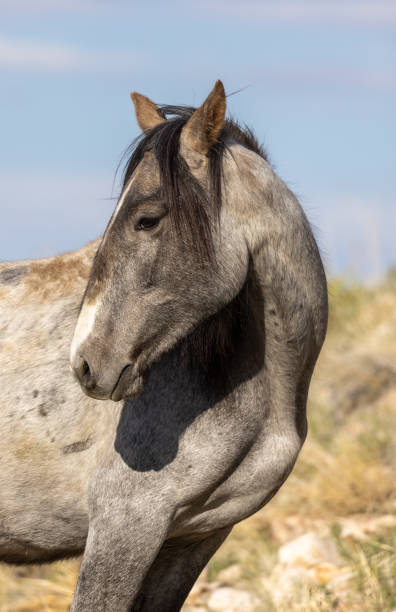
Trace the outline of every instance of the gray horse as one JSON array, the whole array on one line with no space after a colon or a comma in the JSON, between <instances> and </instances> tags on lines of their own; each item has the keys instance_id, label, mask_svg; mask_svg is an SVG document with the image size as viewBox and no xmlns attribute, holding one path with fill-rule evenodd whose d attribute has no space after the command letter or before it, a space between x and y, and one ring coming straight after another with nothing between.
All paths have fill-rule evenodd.
<instances>
[{"instance_id":1,"label":"gray horse","mask_svg":"<svg viewBox=\"0 0 396 612\"><path fill-rule=\"evenodd\" d=\"M271 499L290 473L306 435L306 402L311 375L325 336L327 320L326 282L320 256L307 219L293 194L275 174L251 132L225 118L226 100L219 80L201 108L160 107L142 95L131 94L142 134L131 151L121 196L102 239L78 251L45 260L0 264L1 332L0 557L10 563L41 562L84 553L72 608L73 612L178 611L199 573L230 532L232 526L260 509ZM68 350L71 341L71 364L74 377L70 374Z\"/></svg>"}]
</instances>

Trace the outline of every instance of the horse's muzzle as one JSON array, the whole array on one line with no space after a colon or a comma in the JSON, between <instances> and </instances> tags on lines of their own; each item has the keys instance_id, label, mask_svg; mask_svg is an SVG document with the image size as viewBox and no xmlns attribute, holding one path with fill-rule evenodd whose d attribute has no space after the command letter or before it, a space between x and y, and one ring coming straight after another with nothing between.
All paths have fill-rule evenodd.
<instances>
[{"instance_id":1,"label":"horse's muzzle","mask_svg":"<svg viewBox=\"0 0 396 612\"><path fill-rule=\"evenodd\" d=\"M120 374L114 373L111 377L107 369L107 374L106 379L97 375L88 360L81 354L76 354L71 365L73 373L85 394L95 399L104 400L110 399L117 401L138 395L141 391L143 385L138 382L140 378L135 376L133 382L131 379L133 375L132 371L132 367L130 363L126 364L122 369Z\"/></svg>"}]
</instances>

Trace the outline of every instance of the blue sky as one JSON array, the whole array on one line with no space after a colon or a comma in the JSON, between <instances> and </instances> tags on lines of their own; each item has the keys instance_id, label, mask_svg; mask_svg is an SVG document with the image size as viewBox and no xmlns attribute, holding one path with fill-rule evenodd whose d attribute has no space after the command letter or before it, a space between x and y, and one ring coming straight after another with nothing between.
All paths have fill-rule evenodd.
<instances>
[{"instance_id":1,"label":"blue sky","mask_svg":"<svg viewBox=\"0 0 396 612\"><path fill-rule=\"evenodd\" d=\"M396 261L396 174L395 170L396 76L396 1L321 0L269 1L244 0L145 2L70 0L0 0L0 259L18 259L50 255L78 247L100 234L111 214L120 184L112 182L121 154L138 132L128 92L137 90L162 103L201 104L217 78L222 79L228 92L246 88L228 100L229 113L253 127L260 140L264 142L279 174L297 194L314 226L329 272L369 281L377 279Z\"/></svg>"}]
</instances>

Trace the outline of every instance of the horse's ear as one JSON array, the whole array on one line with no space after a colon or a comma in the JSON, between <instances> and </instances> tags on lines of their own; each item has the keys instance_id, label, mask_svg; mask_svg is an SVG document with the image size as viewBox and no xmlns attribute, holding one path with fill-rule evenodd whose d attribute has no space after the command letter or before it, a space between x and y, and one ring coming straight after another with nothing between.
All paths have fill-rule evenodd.
<instances>
[{"instance_id":1,"label":"horse's ear","mask_svg":"<svg viewBox=\"0 0 396 612\"><path fill-rule=\"evenodd\" d=\"M219 79L205 101L193 114L187 122L182 131L181 136L182 145L195 151L206 156L211 147L218 139L221 130L223 126L226 109L226 98L224 88L222 83Z\"/></svg>"},{"instance_id":2,"label":"horse's ear","mask_svg":"<svg viewBox=\"0 0 396 612\"><path fill-rule=\"evenodd\" d=\"M166 120L166 117L163 115L154 102L145 96L136 92L132 92L130 95L134 105L136 117L139 127L144 131L151 129L156 125Z\"/></svg>"}]
</instances>

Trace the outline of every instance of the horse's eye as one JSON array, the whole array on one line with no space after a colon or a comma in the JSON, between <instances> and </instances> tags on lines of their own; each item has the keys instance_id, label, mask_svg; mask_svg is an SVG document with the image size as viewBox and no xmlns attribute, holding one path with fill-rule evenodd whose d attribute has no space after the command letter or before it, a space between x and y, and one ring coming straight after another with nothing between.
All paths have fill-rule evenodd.
<instances>
[{"instance_id":1,"label":"horse's eye","mask_svg":"<svg viewBox=\"0 0 396 612\"><path fill-rule=\"evenodd\" d=\"M159 218L142 217L138 222L135 227L135 230L138 231L144 230L148 230L152 229L157 226L159 222Z\"/></svg>"}]
</instances>

